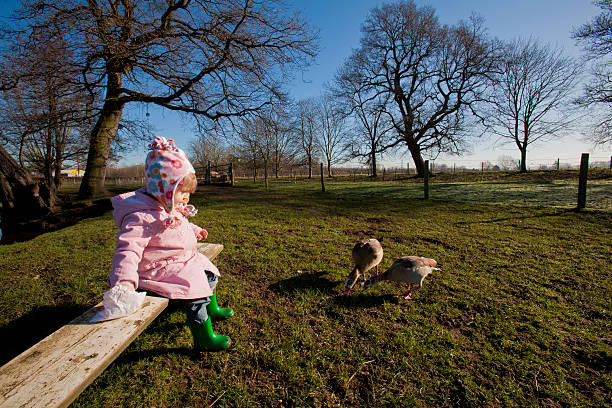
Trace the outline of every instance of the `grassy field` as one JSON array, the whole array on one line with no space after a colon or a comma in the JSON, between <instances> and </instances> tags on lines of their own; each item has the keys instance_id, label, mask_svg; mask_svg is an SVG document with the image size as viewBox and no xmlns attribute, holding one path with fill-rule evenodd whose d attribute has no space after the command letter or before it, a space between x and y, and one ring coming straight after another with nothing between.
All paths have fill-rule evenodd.
<instances>
[{"instance_id":1,"label":"grassy field","mask_svg":"<svg viewBox=\"0 0 612 408\"><path fill-rule=\"evenodd\" d=\"M226 407L241 406L303 407L404 406L429 407L550 407L609 406L612 395L612 332L611 328L612 272L612 212L609 207L612 185L604 179L589 182L593 189L586 212L574 212L575 196L556 202L541 198L574 182L570 180L531 182L521 180L468 183L433 182L430 202L422 199L422 187L408 183L329 183L324 194L317 183L272 183L268 191L259 184L242 184L235 188L201 187L191 200L200 210L194 221L209 231L209 241L226 245L217 262L222 274L218 290L220 304L234 307L237 316L215 326L218 333L231 335L235 345L227 352L192 355L190 336L179 310L167 310L74 402L73 407ZM1 352L4 363L99 300L105 289L116 233L109 211L57 231L41 235L29 241L0 247L0 334L7 345ZM429 276L410 302L398 296L404 289L389 282L363 292L358 288L350 298L338 296L351 266L349 253L355 241L365 237L381 238L384 249L383 270L399 255L421 255L436 258L443 269Z\"/></svg>"}]
</instances>

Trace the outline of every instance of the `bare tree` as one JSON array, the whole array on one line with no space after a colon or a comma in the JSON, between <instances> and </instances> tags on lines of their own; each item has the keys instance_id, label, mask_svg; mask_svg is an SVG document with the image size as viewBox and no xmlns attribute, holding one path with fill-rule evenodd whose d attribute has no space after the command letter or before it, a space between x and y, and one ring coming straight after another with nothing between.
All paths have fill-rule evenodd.
<instances>
[{"instance_id":1,"label":"bare tree","mask_svg":"<svg viewBox=\"0 0 612 408\"><path fill-rule=\"evenodd\" d=\"M280 170L283 165L292 165L298 152L298 150L295 139L295 134L290 122L289 115L283 104L275 104L269 111L267 117L267 123L271 129L272 137L271 141L272 145L272 158L275 176L278 180Z\"/></svg>"},{"instance_id":2,"label":"bare tree","mask_svg":"<svg viewBox=\"0 0 612 408\"><path fill-rule=\"evenodd\" d=\"M346 126L347 120L347 116L337 105L332 96L328 95L323 95L319 100L319 107L318 111L321 130L319 134L318 142L327 165L327 169L328 177L332 177L332 164L336 164L344 160L346 149L346 141L348 136Z\"/></svg>"},{"instance_id":3,"label":"bare tree","mask_svg":"<svg viewBox=\"0 0 612 408\"><path fill-rule=\"evenodd\" d=\"M15 52L33 36L62 37L75 56L65 63L81 73L82 82L74 85L94 91L104 90L104 102L98 108L97 122L91 133L87 167L80 191L80 197L90 197L103 190L104 172L109 156L109 152L126 104L135 102L153 103L168 109L190 113L211 121L247 115L270 103L281 94L281 85L288 76L290 67L307 65L316 52L315 36L297 14L288 14L280 1L246 0L225 0L214 2L199 0L124 0L120 1L58 0L26 0L17 15L22 25L11 32Z\"/></svg>"},{"instance_id":4,"label":"bare tree","mask_svg":"<svg viewBox=\"0 0 612 408\"><path fill-rule=\"evenodd\" d=\"M366 163L370 165L373 177L377 177L377 155L383 154L382 147L390 143L388 137L393 126L387 113L387 105L390 101L390 94L380 94L367 84L359 70L360 62L357 60L361 54L354 54L339 70L334 79L333 94L346 104L346 109L351 116L357 119L358 125L354 127L352 136L348 138L347 150L351 158L366 158Z\"/></svg>"},{"instance_id":5,"label":"bare tree","mask_svg":"<svg viewBox=\"0 0 612 408\"><path fill-rule=\"evenodd\" d=\"M532 39L518 39L504 44L502 69L497 78L491 100L491 110L488 116L489 128L503 142L517 144L521 157L520 172L527 172L526 160L528 148L531 144L553 138L559 138L567 131L574 118L570 110L569 98L574 90L579 67L570 57L565 56L562 50L548 45L543 45Z\"/></svg>"},{"instance_id":6,"label":"bare tree","mask_svg":"<svg viewBox=\"0 0 612 408\"><path fill-rule=\"evenodd\" d=\"M312 178L313 161L317 152L317 137L318 129L316 117L317 117L317 105L314 98L309 98L304 100L299 101L297 105L297 122L296 127L298 134L299 143L306 162L308 167L308 179Z\"/></svg>"},{"instance_id":7,"label":"bare tree","mask_svg":"<svg viewBox=\"0 0 612 408\"><path fill-rule=\"evenodd\" d=\"M482 101L490 81L490 74L495 71L496 65L493 43L486 39L480 19L474 17L453 27L439 24L432 8L427 7L417 8L413 1L400 0L372 10L362 27L361 47L354 51L347 64L354 64L353 70L357 71L368 91L382 96L389 95L393 103L388 105L396 132L395 140L384 148L390 148L403 144L410 150L418 175L423 176L423 152L445 152L458 153L462 151L465 138L472 134L472 124L468 120L475 118L477 104Z\"/></svg>"},{"instance_id":8,"label":"bare tree","mask_svg":"<svg viewBox=\"0 0 612 408\"><path fill-rule=\"evenodd\" d=\"M252 170L253 182L256 182L257 175L259 148L259 136L254 121L250 118L241 118L240 126L236 127L236 130L238 138L238 142L245 157L246 157L246 161L250 162Z\"/></svg>"},{"instance_id":9,"label":"bare tree","mask_svg":"<svg viewBox=\"0 0 612 408\"><path fill-rule=\"evenodd\" d=\"M519 170L520 168L520 160L518 160L509 155L502 155L498 157L497 161L500 168L500 169L505 170Z\"/></svg>"},{"instance_id":10,"label":"bare tree","mask_svg":"<svg viewBox=\"0 0 612 408\"><path fill-rule=\"evenodd\" d=\"M595 112L593 129L590 139L596 144L604 145L612 143L612 62L611 58L612 52L612 0L599 0L592 2L601 8L602 12L589 23L583 25L573 32L573 37L584 45L584 49L588 58L593 62L591 69L591 81L585 86L584 95L577 100L578 104L587 107L594 107L601 108L600 112Z\"/></svg>"},{"instance_id":11,"label":"bare tree","mask_svg":"<svg viewBox=\"0 0 612 408\"><path fill-rule=\"evenodd\" d=\"M200 135L189 143L190 159L195 168L205 168L210 160L212 165L216 166L228 160L228 149L224 142L225 137L217 133L216 129L212 129L205 134Z\"/></svg>"},{"instance_id":12,"label":"bare tree","mask_svg":"<svg viewBox=\"0 0 612 408\"><path fill-rule=\"evenodd\" d=\"M72 74L63 68L64 62L69 56L60 41L43 43L35 42L28 45L29 53L15 56L3 72L4 77L20 78L18 83L2 92L0 103L0 123L4 131L3 140L7 145L7 150L16 156L20 165L43 175L46 187L41 195L49 207L54 207L56 190L59 186L61 170L65 161L75 159L87 151L87 144L84 136L87 125L86 107L87 99L83 89L74 89Z\"/></svg>"}]
</instances>

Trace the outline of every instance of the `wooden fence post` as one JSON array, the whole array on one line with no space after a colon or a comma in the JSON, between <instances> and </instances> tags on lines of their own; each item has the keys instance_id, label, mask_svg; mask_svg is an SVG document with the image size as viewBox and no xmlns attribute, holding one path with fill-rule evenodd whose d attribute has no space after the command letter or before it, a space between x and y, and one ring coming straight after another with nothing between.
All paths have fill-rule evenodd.
<instances>
[{"instance_id":1,"label":"wooden fence post","mask_svg":"<svg viewBox=\"0 0 612 408\"><path fill-rule=\"evenodd\" d=\"M579 210L585 207L586 205L587 181L588 169L589 153L583 153L581 157L580 170L579 180L577 209Z\"/></svg>"},{"instance_id":2,"label":"wooden fence post","mask_svg":"<svg viewBox=\"0 0 612 408\"><path fill-rule=\"evenodd\" d=\"M428 200L429 198L429 160L424 161L424 175L423 173L424 179L424 199Z\"/></svg>"},{"instance_id":3,"label":"wooden fence post","mask_svg":"<svg viewBox=\"0 0 612 408\"><path fill-rule=\"evenodd\" d=\"M323 171L323 164L321 161L320 165L320 169L321 181L322 192L325 192L324 176Z\"/></svg>"},{"instance_id":4,"label":"wooden fence post","mask_svg":"<svg viewBox=\"0 0 612 408\"><path fill-rule=\"evenodd\" d=\"M267 190L269 189L268 178L268 174L267 161L264 161L264 173L265 189Z\"/></svg>"}]
</instances>

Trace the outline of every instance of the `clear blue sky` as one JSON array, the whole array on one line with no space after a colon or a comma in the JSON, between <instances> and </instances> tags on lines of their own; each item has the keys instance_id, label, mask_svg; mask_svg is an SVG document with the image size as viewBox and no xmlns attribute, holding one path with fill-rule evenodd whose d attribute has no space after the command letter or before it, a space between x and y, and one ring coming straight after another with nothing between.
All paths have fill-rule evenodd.
<instances>
[{"instance_id":1,"label":"clear blue sky","mask_svg":"<svg viewBox=\"0 0 612 408\"><path fill-rule=\"evenodd\" d=\"M600 12L589 0L414 0L419 6L428 5L433 7L442 23L453 24L475 12L483 17L490 34L501 39L510 39L520 36L532 36L546 42L561 46L571 55L578 57L582 54L570 36L571 29L589 21ZM299 10L307 21L320 30L320 53L314 65L305 71L296 73L296 78L289 86L290 94L297 99L321 95L324 83L332 79L337 69L350 54L353 49L359 46L361 24L371 9L382 5L384 1L372 0L287 0L295 9ZM580 141L579 133L561 140L533 146L528 150L528 161L548 163L557 158L574 158L579 161L580 152L591 152L591 156L610 159L611 150L593 150L591 146ZM165 112L155 107L149 107L151 125L155 126L156 134L175 138L180 146L185 147L194 136L191 125L175 113ZM480 141L472 155L455 158L439 158L438 162L443 162L477 166L480 161L487 160L495 162L500 155L509 155L518 158L516 147L510 145L494 148L490 142ZM144 148L140 151L129 154L121 164L140 163ZM387 165L405 165L408 158L397 157L387 162ZM1 14L11 8L16 0L0 0L0 5L7 6ZM145 117L146 108L131 109L138 116Z\"/></svg>"}]
</instances>

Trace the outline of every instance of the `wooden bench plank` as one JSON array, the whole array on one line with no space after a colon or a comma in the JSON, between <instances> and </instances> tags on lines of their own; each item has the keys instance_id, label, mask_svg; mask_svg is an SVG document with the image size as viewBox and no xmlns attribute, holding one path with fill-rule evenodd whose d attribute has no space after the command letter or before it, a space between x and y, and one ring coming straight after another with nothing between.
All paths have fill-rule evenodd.
<instances>
[{"instance_id":1,"label":"wooden bench plank","mask_svg":"<svg viewBox=\"0 0 612 408\"><path fill-rule=\"evenodd\" d=\"M67 407L128 345L167 307L168 299L157 297L147 296L142 308L130 315L123 318L93 324L88 321L103 307L101 302L19 355L0 368L0 408L30 407L34 408ZM224 245L214 244L199 244L199 251L212 260L222 251Z\"/></svg>"}]
</instances>

